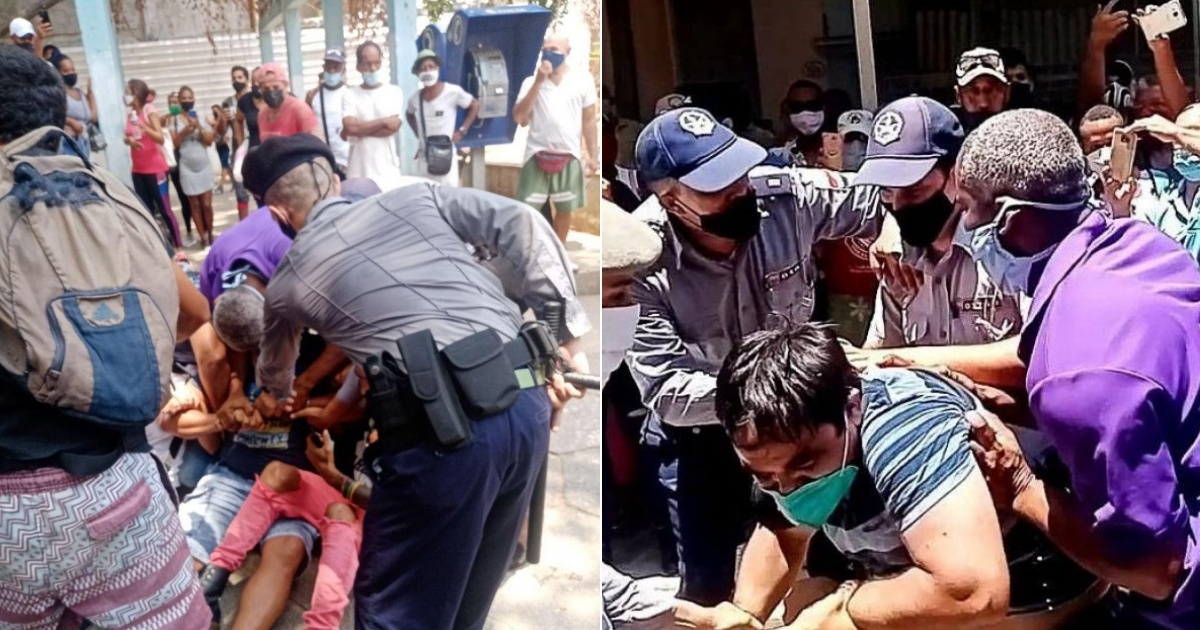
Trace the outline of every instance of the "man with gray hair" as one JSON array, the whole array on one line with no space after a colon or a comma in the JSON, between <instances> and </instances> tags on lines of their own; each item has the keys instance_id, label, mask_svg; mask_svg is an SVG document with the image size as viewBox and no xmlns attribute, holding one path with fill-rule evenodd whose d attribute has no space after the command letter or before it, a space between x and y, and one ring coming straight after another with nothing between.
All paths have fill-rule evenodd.
<instances>
[{"instance_id":1,"label":"man with gray hair","mask_svg":"<svg viewBox=\"0 0 1200 630\"><path fill-rule=\"evenodd\" d=\"M407 186L355 203L340 197L326 146L314 137L270 138L248 156L243 173L247 189L264 199L275 218L296 239L268 285L257 377L264 391L256 403L265 417L286 413L302 329L311 328L366 369L372 413L380 438L367 457L375 483L363 525L362 566L355 585L356 619L360 626L413 630L480 630L508 567L538 472L547 454L550 427L568 398L582 395L544 367L555 342L525 326L515 301L505 296L499 279L477 261L462 242L496 252L521 273L522 301L546 317L559 304L564 316L559 332L561 351L579 371L588 371L578 337L590 329L568 268L568 257L551 230L530 206L489 193L425 183ZM468 437L453 443L440 438L459 406L470 415ZM431 373L441 371L458 386L430 383ZM410 352L420 342L424 352Z\"/></svg>"},{"instance_id":2,"label":"man with gray hair","mask_svg":"<svg viewBox=\"0 0 1200 630\"><path fill-rule=\"evenodd\" d=\"M212 322L217 334L230 349L239 352L244 352L256 349L263 339L263 310L265 286L261 279L250 275L243 284L226 291L218 298L214 306Z\"/></svg>"},{"instance_id":3,"label":"man with gray hair","mask_svg":"<svg viewBox=\"0 0 1200 630\"><path fill-rule=\"evenodd\" d=\"M1033 476L1010 430L990 414L982 413L972 421L978 457L997 499L1043 532L1086 569L1130 591L1117 627L1194 628L1200 626L1200 548L1192 543L1200 522L1200 510L1192 498L1200 495L1200 462L1192 455L1200 444L1200 327L1200 273L1191 257L1173 241L1145 222L1112 220L1091 207L1084 156L1068 127L1050 114L1035 110L1017 110L991 118L966 140L959 163L960 195L974 255L996 279L1033 297L1028 322L1019 340L1018 357L1029 368L1025 377L1033 418L1069 469L1072 492L1061 492Z\"/></svg>"}]
</instances>

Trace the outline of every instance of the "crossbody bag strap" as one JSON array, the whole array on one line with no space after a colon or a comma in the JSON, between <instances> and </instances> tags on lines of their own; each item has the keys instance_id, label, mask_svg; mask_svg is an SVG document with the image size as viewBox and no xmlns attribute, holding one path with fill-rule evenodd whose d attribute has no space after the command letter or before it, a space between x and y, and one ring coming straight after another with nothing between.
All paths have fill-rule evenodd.
<instances>
[{"instance_id":1,"label":"crossbody bag strap","mask_svg":"<svg viewBox=\"0 0 1200 630\"><path fill-rule=\"evenodd\" d=\"M418 90L417 94L419 105L419 119L421 131L422 150L425 150L426 138L425 121L423 111L424 101L423 94Z\"/></svg>"},{"instance_id":2,"label":"crossbody bag strap","mask_svg":"<svg viewBox=\"0 0 1200 630\"><path fill-rule=\"evenodd\" d=\"M324 86L318 86L319 94L321 105L322 113L321 117L323 129L325 136L327 145L332 149L332 144L328 129L327 118L328 112L325 104L324 93Z\"/></svg>"}]
</instances>

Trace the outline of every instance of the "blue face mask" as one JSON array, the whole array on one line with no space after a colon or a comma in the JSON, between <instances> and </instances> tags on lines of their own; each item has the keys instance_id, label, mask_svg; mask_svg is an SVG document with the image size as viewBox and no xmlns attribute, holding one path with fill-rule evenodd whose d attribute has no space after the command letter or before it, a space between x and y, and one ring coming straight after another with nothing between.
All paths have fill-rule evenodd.
<instances>
[{"instance_id":1,"label":"blue face mask","mask_svg":"<svg viewBox=\"0 0 1200 630\"><path fill-rule=\"evenodd\" d=\"M1008 293L1022 293L1029 296L1032 290L1030 276L1034 265L1047 259L1053 252L1056 247L1051 247L1031 257L1019 257L1006 250L999 240L999 226L1007 216L1022 208L1032 208L1063 211L1080 209L1085 206L1086 202L1067 204L1034 203L1007 197L996 199L1001 208L992 222L978 227L971 231L971 240L970 247L973 258L984 267L992 281L1000 291Z\"/></svg>"},{"instance_id":2,"label":"blue face mask","mask_svg":"<svg viewBox=\"0 0 1200 630\"><path fill-rule=\"evenodd\" d=\"M375 86L379 84L379 80L376 72L363 72L362 74L363 80L365 85L370 86Z\"/></svg>"},{"instance_id":3,"label":"blue face mask","mask_svg":"<svg viewBox=\"0 0 1200 630\"><path fill-rule=\"evenodd\" d=\"M555 51L547 49L542 49L542 58L544 61L548 61L555 70L559 68L565 60L565 55Z\"/></svg>"},{"instance_id":4,"label":"blue face mask","mask_svg":"<svg viewBox=\"0 0 1200 630\"><path fill-rule=\"evenodd\" d=\"M845 498L852 486L858 470L857 466L847 465L849 449L848 429L844 429L845 443L842 467L836 471L809 482L786 494L764 489L767 494L773 497L782 514L793 524L807 526L815 529L822 527Z\"/></svg>"},{"instance_id":5,"label":"blue face mask","mask_svg":"<svg viewBox=\"0 0 1200 630\"><path fill-rule=\"evenodd\" d=\"M343 79L343 73L339 72L331 72L325 74L324 81L325 85L329 87L335 87L342 83Z\"/></svg>"},{"instance_id":6,"label":"blue face mask","mask_svg":"<svg viewBox=\"0 0 1200 630\"><path fill-rule=\"evenodd\" d=\"M1180 149L1176 148L1174 152L1174 160L1173 164L1176 171L1186 180L1190 182L1200 182L1200 156Z\"/></svg>"}]
</instances>

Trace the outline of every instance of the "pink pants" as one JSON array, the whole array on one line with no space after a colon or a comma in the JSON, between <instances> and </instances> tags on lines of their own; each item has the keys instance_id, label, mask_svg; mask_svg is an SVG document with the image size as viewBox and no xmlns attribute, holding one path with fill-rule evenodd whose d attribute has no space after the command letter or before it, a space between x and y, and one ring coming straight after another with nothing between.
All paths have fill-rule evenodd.
<instances>
[{"instance_id":1,"label":"pink pants","mask_svg":"<svg viewBox=\"0 0 1200 630\"><path fill-rule=\"evenodd\" d=\"M300 487L294 491L279 494L257 478L248 499L230 525L221 543L211 555L211 564L234 572L276 520L282 517L303 519L318 528L322 537L322 549L315 586L309 611L303 615L307 629L337 629L348 603L358 565L358 556L362 534L361 511L348 502L317 474L299 470ZM353 506L357 517L354 523L329 519L325 515L327 507L335 502Z\"/></svg>"}]
</instances>

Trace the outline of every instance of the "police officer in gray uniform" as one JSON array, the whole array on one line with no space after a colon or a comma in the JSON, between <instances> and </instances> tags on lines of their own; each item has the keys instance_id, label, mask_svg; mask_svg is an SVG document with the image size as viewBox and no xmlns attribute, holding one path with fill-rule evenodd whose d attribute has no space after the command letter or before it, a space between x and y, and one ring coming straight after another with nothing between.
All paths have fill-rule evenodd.
<instances>
[{"instance_id":1,"label":"police officer in gray uniform","mask_svg":"<svg viewBox=\"0 0 1200 630\"><path fill-rule=\"evenodd\" d=\"M962 224L962 213L954 208L957 185L953 170L965 133L951 109L929 98L913 96L900 99L881 109L873 123L865 160L853 185L880 186L900 238L898 262L918 270L924 278L919 287L901 287L884 281L877 290L874 312L864 349L938 345L964 345L990 343L1019 333L1023 321L1021 292L1001 287L970 254L970 233Z\"/></svg>"},{"instance_id":2,"label":"police officer in gray uniform","mask_svg":"<svg viewBox=\"0 0 1200 630\"><path fill-rule=\"evenodd\" d=\"M559 351L552 339L525 325L517 305L505 296L497 277L477 262L462 242L496 251L522 273L523 301L538 312L547 304L562 304L561 345L576 370L588 371L577 338L591 328L577 296L566 253L542 218L526 205L488 192L416 183L356 203L341 198L329 148L311 135L267 139L247 156L243 172L246 187L268 205L283 230L296 238L268 286L257 378L263 390L257 409L278 417L291 389L300 330L312 328L362 367L371 387L367 403L380 440L373 446L370 467L375 484L364 522L360 569L355 583L356 627L402 630L480 630L505 574L539 470L547 454L551 422L569 397L581 395L557 374L545 374L546 358Z\"/></svg>"},{"instance_id":3,"label":"police officer in gray uniform","mask_svg":"<svg viewBox=\"0 0 1200 630\"><path fill-rule=\"evenodd\" d=\"M750 512L750 483L713 411L714 378L733 341L764 327L773 312L800 323L811 318L817 270L811 253L817 240L876 235L883 214L878 189L867 187L850 188L848 175L819 169L759 167L767 152L736 135L703 109L683 107L658 117L643 130L636 146L639 174L654 193L634 214L659 232L665 244L659 262L633 289L641 310L628 363L651 415L643 438L660 456L660 480L666 490L680 556L681 597L710 607L728 598L733 590L736 549L744 540Z\"/></svg>"}]
</instances>

